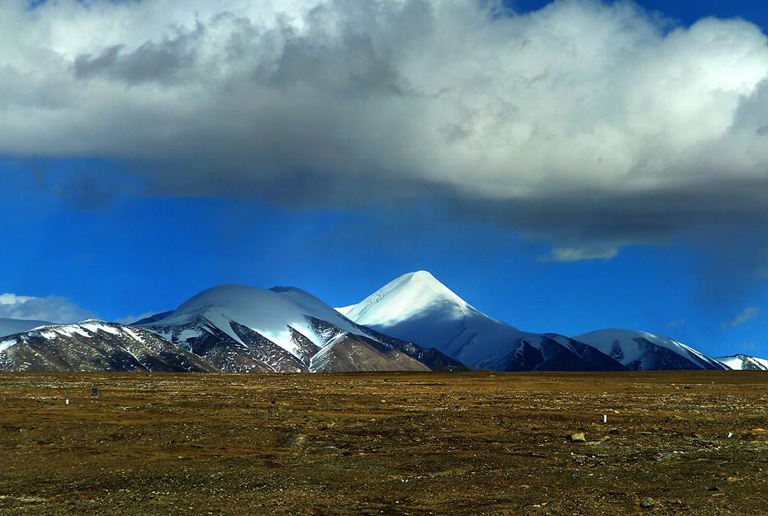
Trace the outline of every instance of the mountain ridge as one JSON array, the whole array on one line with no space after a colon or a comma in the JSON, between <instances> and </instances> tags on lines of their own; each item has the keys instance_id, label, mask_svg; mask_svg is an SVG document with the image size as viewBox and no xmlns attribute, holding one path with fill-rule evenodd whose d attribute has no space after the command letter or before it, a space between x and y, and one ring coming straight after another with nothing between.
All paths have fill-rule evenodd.
<instances>
[{"instance_id":1,"label":"mountain ridge","mask_svg":"<svg viewBox=\"0 0 768 516\"><path fill-rule=\"evenodd\" d=\"M611 371L665 369L768 369L768 360L742 355L714 358L678 341L643 331L604 329L573 336L527 332L481 312L425 270L407 273L393 280L357 303L336 309L301 288L278 286L267 289L242 285L220 285L199 292L171 310L146 317L130 325L91 320L68 325L0 318L0 331L23 330L0 337L0 364L6 369L91 370L100 367L117 370L192 370L240 373L259 372L331 372L405 370L467 370L466 366L501 371Z\"/></svg>"},{"instance_id":2,"label":"mountain ridge","mask_svg":"<svg viewBox=\"0 0 768 516\"><path fill-rule=\"evenodd\" d=\"M768 371L768 359L763 358L751 355L740 354L733 355L714 358L716 360L732 370L738 370L742 371L751 370Z\"/></svg>"},{"instance_id":3,"label":"mountain ridge","mask_svg":"<svg viewBox=\"0 0 768 516\"><path fill-rule=\"evenodd\" d=\"M354 321L395 337L435 348L473 367L501 370L619 370L676 369L724 369L723 364L691 347L669 338L644 332L629 330L600 330L570 337L554 333L538 334L524 331L486 315L465 301L426 271L415 271L396 278L348 309L347 316Z\"/></svg>"}]
</instances>

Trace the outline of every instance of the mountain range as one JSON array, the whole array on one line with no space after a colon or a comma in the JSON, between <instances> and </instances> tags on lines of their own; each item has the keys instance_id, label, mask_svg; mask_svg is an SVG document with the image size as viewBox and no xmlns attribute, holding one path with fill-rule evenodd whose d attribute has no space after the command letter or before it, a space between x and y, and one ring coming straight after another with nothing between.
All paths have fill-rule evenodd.
<instances>
[{"instance_id":1,"label":"mountain range","mask_svg":"<svg viewBox=\"0 0 768 516\"><path fill-rule=\"evenodd\" d=\"M301 373L381 371L462 371L470 369L488 369L498 371L612 371L666 369L768 369L767 360L743 355L714 359L676 340L644 332L624 330L600 330L572 337L554 333L535 333L524 331L482 313L424 270L399 277L356 304L335 309L309 293L294 287L261 288L235 285L218 286L199 293L171 311L160 313L128 325L92 320L67 325L0 318L0 371L185 371L247 373L254 372Z\"/></svg>"}]
</instances>

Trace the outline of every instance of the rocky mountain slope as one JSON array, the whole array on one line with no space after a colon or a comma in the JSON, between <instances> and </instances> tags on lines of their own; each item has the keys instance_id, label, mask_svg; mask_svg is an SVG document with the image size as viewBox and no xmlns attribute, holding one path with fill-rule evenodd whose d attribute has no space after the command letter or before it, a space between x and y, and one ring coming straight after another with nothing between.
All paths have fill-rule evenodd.
<instances>
[{"instance_id":1,"label":"rocky mountain slope","mask_svg":"<svg viewBox=\"0 0 768 516\"><path fill-rule=\"evenodd\" d=\"M605 329L578 335L575 339L590 345L615 359L631 370L710 369L727 369L723 364L686 345L666 337L640 331Z\"/></svg>"},{"instance_id":2,"label":"rocky mountain slope","mask_svg":"<svg viewBox=\"0 0 768 516\"><path fill-rule=\"evenodd\" d=\"M210 362L161 338L146 330L93 320L75 324L46 326L0 339L0 371L137 371L212 372L218 370Z\"/></svg>"}]
</instances>

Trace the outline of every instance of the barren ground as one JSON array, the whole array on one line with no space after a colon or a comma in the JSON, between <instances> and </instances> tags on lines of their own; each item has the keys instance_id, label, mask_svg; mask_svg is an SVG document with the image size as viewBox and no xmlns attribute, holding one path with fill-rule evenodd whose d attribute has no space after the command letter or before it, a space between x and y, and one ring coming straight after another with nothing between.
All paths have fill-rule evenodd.
<instances>
[{"instance_id":1,"label":"barren ground","mask_svg":"<svg viewBox=\"0 0 768 516\"><path fill-rule=\"evenodd\" d=\"M768 372L676 372L670 373L530 374L432 374L285 375L139 374L0 374L0 513L29 515L72 514L466 514L707 514L768 515ZM568 435L584 431L587 443L569 441ZM91 400L91 387L99 387L99 399Z\"/></svg>"}]
</instances>

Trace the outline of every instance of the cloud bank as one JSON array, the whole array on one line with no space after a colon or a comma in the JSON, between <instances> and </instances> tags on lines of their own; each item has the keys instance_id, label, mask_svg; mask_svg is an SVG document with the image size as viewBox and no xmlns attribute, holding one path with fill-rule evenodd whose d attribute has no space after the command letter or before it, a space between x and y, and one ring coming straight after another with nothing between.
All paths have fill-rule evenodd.
<instances>
[{"instance_id":1,"label":"cloud bank","mask_svg":"<svg viewBox=\"0 0 768 516\"><path fill-rule=\"evenodd\" d=\"M81 308L67 298L52 296L43 298L30 296L21 296L10 293L0 294L0 318L35 320L60 323L70 323L93 317L92 313Z\"/></svg>"},{"instance_id":2,"label":"cloud bank","mask_svg":"<svg viewBox=\"0 0 768 516\"><path fill-rule=\"evenodd\" d=\"M688 27L678 26L631 3L606 3L590 0L559 0L535 12L517 16L494 2L466 0L363 0L203 1L141 0L128 2L52 0L33 8L25 0L13 0L0 4L0 154L17 157L100 157L122 161L156 194L258 196L285 203L319 205L440 196L451 202L458 216L486 220L550 239L556 244L551 260L610 259L623 244L662 241L692 232L766 226L768 210L768 39L758 27L744 20L703 19Z\"/></svg>"}]
</instances>

